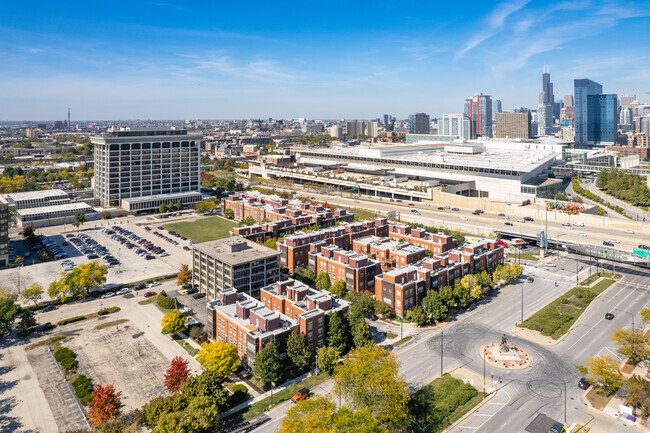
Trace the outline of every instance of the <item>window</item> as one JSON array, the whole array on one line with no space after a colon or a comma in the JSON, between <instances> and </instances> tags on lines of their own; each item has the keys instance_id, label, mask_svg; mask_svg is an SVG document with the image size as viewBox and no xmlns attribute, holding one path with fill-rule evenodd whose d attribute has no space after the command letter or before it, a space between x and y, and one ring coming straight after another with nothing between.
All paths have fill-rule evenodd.
<instances>
[{"instance_id":1,"label":"window","mask_svg":"<svg viewBox=\"0 0 650 433\"><path fill-rule=\"evenodd\" d=\"M396 306L399 307L401 307L401 301L397 300L396 302Z\"/></svg>"}]
</instances>

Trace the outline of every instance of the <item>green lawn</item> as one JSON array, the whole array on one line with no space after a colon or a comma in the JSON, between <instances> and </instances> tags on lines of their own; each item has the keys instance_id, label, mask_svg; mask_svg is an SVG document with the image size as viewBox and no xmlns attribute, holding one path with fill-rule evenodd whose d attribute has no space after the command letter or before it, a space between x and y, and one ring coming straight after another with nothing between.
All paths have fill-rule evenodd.
<instances>
[{"instance_id":1,"label":"green lawn","mask_svg":"<svg viewBox=\"0 0 650 433\"><path fill-rule=\"evenodd\" d=\"M443 377L434 380L413 394L408 404L409 410L413 418L411 431L416 432L436 433L442 431L476 406L482 399L482 395L470 385L445 373Z\"/></svg>"},{"instance_id":2,"label":"green lawn","mask_svg":"<svg viewBox=\"0 0 650 433\"><path fill-rule=\"evenodd\" d=\"M311 389L330 378L330 376L324 373L321 373L316 376L311 376L296 384L274 393L272 401L274 406L289 399L300 389L304 387ZM226 418L227 424L236 424L261 414L266 407L267 410L271 402L271 396L254 403L246 408Z\"/></svg>"},{"instance_id":3,"label":"green lawn","mask_svg":"<svg viewBox=\"0 0 650 433\"><path fill-rule=\"evenodd\" d=\"M204 242L224 238L229 236L229 231L236 226L236 223L218 216L214 216L193 221L181 222L162 225L167 230L174 231L196 242Z\"/></svg>"},{"instance_id":4,"label":"green lawn","mask_svg":"<svg viewBox=\"0 0 650 433\"><path fill-rule=\"evenodd\" d=\"M581 315L589 304L594 298L612 285L614 281L610 279L603 279L590 289L585 287L573 288L547 305L523 322L522 327L533 330L539 331L542 335L549 336L554 339L559 339L573 324Z\"/></svg>"},{"instance_id":5,"label":"green lawn","mask_svg":"<svg viewBox=\"0 0 650 433\"><path fill-rule=\"evenodd\" d=\"M536 254L528 253L523 253L519 254L515 253L507 253L507 256L514 259L519 259L517 258L524 260L538 261L540 257Z\"/></svg>"},{"instance_id":6,"label":"green lawn","mask_svg":"<svg viewBox=\"0 0 650 433\"><path fill-rule=\"evenodd\" d=\"M602 277L611 278L613 273L609 273L601 272L599 273L595 273L581 282L580 285L587 285L592 283L596 280L602 276ZM621 274L615 274L615 279L619 279L621 278Z\"/></svg>"}]
</instances>

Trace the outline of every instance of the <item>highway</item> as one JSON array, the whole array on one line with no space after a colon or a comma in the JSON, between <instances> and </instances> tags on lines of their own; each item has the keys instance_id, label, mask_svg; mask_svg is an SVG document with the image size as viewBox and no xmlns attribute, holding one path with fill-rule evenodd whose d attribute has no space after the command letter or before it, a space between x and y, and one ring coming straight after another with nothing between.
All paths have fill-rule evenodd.
<instances>
[{"instance_id":1,"label":"highway","mask_svg":"<svg viewBox=\"0 0 650 433\"><path fill-rule=\"evenodd\" d=\"M638 311L650 303L650 271L626 266L617 266L616 270L624 275L623 279L600 296L585 313L571 332L558 345L542 346L521 338L512 332L513 325L521 319L522 311L521 295L523 286L524 307L523 316L527 317L567 290L575 285L575 264L578 259L581 281L589 275L589 263L579 256L567 256L557 261L557 268L549 269L539 262L531 262L525 265L524 275L534 277L534 283L522 282L509 285L493 297L482 302L475 311L461 313L450 320L450 324L444 328L443 363L444 370L462 367L483 375L483 363L479 355L479 348L486 344L499 342L504 334L508 336L509 342L521 347L533 357L532 365L529 369L508 371L487 368L487 375L493 374L499 388L491 403L455 427L452 432L489 432L520 433L539 412L564 422L565 382L566 386L566 419L569 424L585 407L577 383L580 377L574 366L593 356L606 354L620 358L609 339L615 329L622 327L631 327L632 314L638 327L642 323ZM395 353L401 363L401 369L411 389L417 389L429 382L440 374L440 350L441 330L426 330L417 335L415 341L397 349ZM273 420L254 431L269 433L277 430L290 403L284 403L268 413ZM612 421L609 433L624 431L621 423ZM315 392L322 394L331 394L331 385L325 384ZM610 321L603 319L607 312L615 313L615 318ZM474 384L479 390L483 384Z\"/></svg>"},{"instance_id":2,"label":"highway","mask_svg":"<svg viewBox=\"0 0 650 433\"><path fill-rule=\"evenodd\" d=\"M409 206L407 202L402 203L338 197L329 195L310 193L309 196L336 205L352 208L359 208L384 213L394 210L399 211L401 216L401 220L405 222L415 222L432 226L442 226L471 233L486 234L499 230L535 236L540 230L544 230L545 224L544 219L537 219L533 222L520 223L516 222L519 217L512 216L507 220L492 212L486 212L480 215L472 215L473 209L461 209L455 212L450 209L438 210L438 206L432 204L428 206L423 203L413 202L414 206ZM620 242L615 244L615 248L632 252L632 248L637 248L643 238L650 239L650 234L641 232L641 227L650 225L632 221L628 222L637 225L638 229L632 234L627 233L622 229L610 227L605 229L601 227L575 227L568 229L562 226L560 222L552 221L549 212L548 230L550 239L602 246L603 241L614 239ZM511 222L513 226L507 226L505 222ZM413 210L418 211L420 215L413 214ZM578 235L582 232L585 236ZM644 243L649 244L650 240ZM464 216L465 221L461 220Z\"/></svg>"}]
</instances>

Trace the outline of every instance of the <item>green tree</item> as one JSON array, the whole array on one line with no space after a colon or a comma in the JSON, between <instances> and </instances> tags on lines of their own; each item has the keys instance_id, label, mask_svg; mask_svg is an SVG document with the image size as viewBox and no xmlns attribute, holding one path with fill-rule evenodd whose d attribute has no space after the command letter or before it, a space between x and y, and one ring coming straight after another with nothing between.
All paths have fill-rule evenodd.
<instances>
[{"instance_id":1,"label":"green tree","mask_svg":"<svg viewBox=\"0 0 650 433\"><path fill-rule=\"evenodd\" d=\"M640 311L641 319L642 317L643 322L647 324L650 323L650 307L646 307Z\"/></svg>"},{"instance_id":2,"label":"green tree","mask_svg":"<svg viewBox=\"0 0 650 433\"><path fill-rule=\"evenodd\" d=\"M84 223L87 221L85 212L79 211L81 212L77 212L74 216L74 219L72 224L77 228L77 231L79 231L79 227Z\"/></svg>"},{"instance_id":3,"label":"green tree","mask_svg":"<svg viewBox=\"0 0 650 433\"><path fill-rule=\"evenodd\" d=\"M387 317L392 313L390 307L384 303L380 301L375 302L375 306L374 310L376 314L381 316L383 317Z\"/></svg>"},{"instance_id":4,"label":"green tree","mask_svg":"<svg viewBox=\"0 0 650 433\"><path fill-rule=\"evenodd\" d=\"M455 303L461 307L464 307L468 305L470 293L470 289L464 284L459 280L457 280L453 291Z\"/></svg>"},{"instance_id":5,"label":"green tree","mask_svg":"<svg viewBox=\"0 0 650 433\"><path fill-rule=\"evenodd\" d=\"M331 287L331 282L329 274L324 272L321 272L317 277L315 286L317 290L324 291L324 290L329 291Z\"/></svg>"},{"instance_id":6,"label":"green tree","mask_svg":"<svg viewBox=\"0 0 650 433\"><path fill-rule=\"evenodd\" d=\"M153 430L153 433L192 433L202 431L216 431L215 428L219 420L220 413L211 396L203 396L192 399L184 410L166 413L161 416L156 426Z\"/></svg>"},{"instance_id":7,"label":"green tree","mask_svg":"<svg viewBox=\"0 0 650 433\"><path fill-rule=\"evenodd\" d=\"M242 219L241 219L238 225L239 227L243 227L253 225L257 224L256 223L255 219L251 216L248 216Z\"/></svg>"},{"instance_id":8,"label":"green tree","mask_svg":"<svg viewBox=\"0 0 650 433\"><path fill-rule=\"evenodd\" d=\"M439 293L441 301L448 307L453 307L455 304L455 300L452 287L450 286L445 286L440 289Z\"/></svg>"},{"instance_id":9,"label":"green tree","mask_svg":"<svg viewBox=\"0 0 650 433\"><path fill-rule=\"evenodd\" d=\"M436 321L440 321L446 319L448 313L448 309L447 305L443 302L442 298L439 293L434 290L429 290L426 296L422 301L422 306L426 314Z\"/></svg>"},{"instance_id":10,"label":"green tree","mask_svg":"<svg viewBox=\"0 0 650 433\"><path fill-rule=\"evenodd\" d=\"M580 365L576 367L580 373L589 378L591 383L599 383L604 389L609 396L620 388L624 382L624 378L618 369L618 362L613 359L609 356L599 356L586 360L584 366Z\"/></svg>"},{"instance_id":11,"label":"green tree","mask_svg":"<svg viewBox=\"0 0 650 433\"><path fill-rule=\"evenodd\" d=\"M344 353L347 347L349 338L345 329L343 321L339 313L335 311L327 315L327 340L328 346L335 348L340 353Z\"/></svg>"},{"instance_id":12,"label":"green tree","mask_svg":"<svg viewBox=\"0 0 650 433\"><path fill-rule=\"evenodd\" d=\"M185 331L185 316L179 311L175 309L170 312L166 313L163 317L161 325L162 325L162 334L174 334Z\"/></svg>"},{"instance_id":13,"label":"green tree","mask_svg":"<svg viewBox=\"0 0 650 433\"><path fill-rule=\"evenodd\" d=\"M25 331L36 324L36 320L34 318L34 314L29 310L25 310L21 316L21 320L19 324L20 329L24 330Z\"/></svg>"},{"instance_id":14,"label":"green tree","mask_svg":"<svg viewBox=\"0 0 650 433\"><path fill-rule=\"evenodd\" d=\"M317 349L317 356L318 368L328 374L332 374L333 371L340 357L340 351L335 347L330 347L324 346Z\"/></svg>"},{"instance_id":15,"label":"green tree","mask_svg":"<svg viewBox=\"0 0 650 433\"><path fill-rule=\"evenodd\" d=\"M223 378L220 374L211 370L206 370L198 376L192 376L182 383L181 388L181 392L187 399L191 399L204 396L213 397L216 405L221 411L227 406L228 400L228 394L222 386Z\"/></svg>"},{"instance_id":16,"label":"green tree","mask_svg":"<svg viewBox=\"0 0 650 433\"><path fill-rule=\"evenodd\" d=\"M181 201L180 200L178 201L177 202L175 206L175 210L178 211L182 211L183 209L183 205Z\"/></svg>"},{"instance_id":17,"label":"green tree","mask_svg":"<svg viewBox=\"0 0 650 433\"><path fill-rule=\"evenodd\" d=\"M274 250L278 249L277 248L277 239L275 238L270 238L263 243L263 245Z\"/></svg>"},{"instance_id":18,"label":"green tree","mask_svg":"<svg viewBox=\"0 0 650 433\"><path fill-rule=\"evenodd\" d=\"M617 351L628 358L629 362L635 365L643 361L646 357L650 356L650 338L641 330L633 333L625 329L616 329L612 336L611 340L615 342L618 347Z\"/></svg>"},{"instance_id":19,"label":"green tree","mask_svg":"<svg viewBox=\"0 0 650 433\"><path fill-rule=\"evenodd\" d=\"M287 343L287 355L294 365L300 370L306 367L309 363L312 354L312 350L305 335L297 331L293 331L289 337Z\"/></svg>"},{"instance_id":20,"label":"green tree","mask_svg":"<svg viewBox=\"0 0 650 433\"><path fill-rule=\"evenodd\" d=\"M368 410L372 418L386 425L392 431L404 428L408 420L408 411L406 406L409 398L409 389L404 377L399 375L399 363L391 352L383 348L373 345L357 348L351 351L346 362L336 367L334 376L336 384L334 388L335 392L342 394L346 402L350 403L355 410Z\"/></svg>"},{"instance_id":21,"label":"green tree","mask_svg":"<svg viewBox=\"0 0 650 433\"><path fill-rule=\"evenodd\" d=\"M161 204L158 209L158 212L161 213L165 213L167 210L167 206L165 204Z\"/></svg>"},{"instance_id":22,"label":"green tree","mask_svg":"<svg viewBox=\"0 0 650 433\"><path fill-rule=\"evenodd\" d=\"M257 378L265 386L272 382L278 382L282 376L282 365L278 351L273 341L269 341L258 353L255 359L253 367L254 373Z\"/></svg>"},{"instance_id":23,"label":"green tree","mask_svg":"<svg viewBox=\"0 0 650 433\"><path fill-rule=\"evenodd\" d=\"M225 209L224 212L224 217L228 218L229 219L233 219L234 217L234 211L231 209Z\"/></svg>"},{"instance_id":24,"label":"green tree","mask_svg":"<svg viewBox=\"0 0 650 433\"><path fill-rule=\"evenodd\" d=\"M284 433L329 432L364 433L384 433L388 431L380 423L372 418L367 410L354 411L348 408L343 407L337 411L335 404L324 396L315 396L300 402L291 408L290 408L283 420L280 430Z\"/></svg>"},{"instance_id":25,"label":"green tree","mask_svg":"<svg viewBox=\"0 0 650 433\"><path fill-rule=\"evenodd\" d=\"M352 332L352 338L354 346L358 348L366 346L372 344L372 334L369 325L363 320L359 320L353 325Z\"/></svg>"},{"instance_id":26,"label":"green tree","mask_svg":"<svg viewBox=\"0 0 650 433\"><path fill-rule=\"evenodd\" d=\"M341 280L340 280L336 282L331 286L330 291L333 295L340 297L344 297L347 291L346 289L346 285L345 281Z\"/></svg>"},{"instance_id":27,"label":"green tree","mask_svg":"<svg viewBox=\"0 0 650 433\"><path fill-rule=\"evenodd\" d=\"M35 306L37 305L39 300L42 299L44 292L43 286L40 283L36 282L26 288L21 292L21 296L25 303L29 302L33 302Z\"/></svg>"},{"instance_id":28,"label":"green tree","mask_svg":"<svg viewBox=\"0 0 650 433\"><path fill-rule=\"evenodd\" d=\"M428 321L428 317L422 307L418 305L412 309L407 311L406 318L410 321L415 323L419 326L425 325Z\"/></svg>"},{"instance_id":29,"label":"green tree","mask_svg":"<svg viewBox=\"0 0 650 433\"><path fill-rule=\"evenodd\" d=\"M231 372L235 372L240 367L240 359L237 352L237 348L233 344L228 344L219 340L214 340L216 341L203 343L196 359L201 364L207 369L215 373L222 378L226 378Z\"/></svg>"}]
</instances>

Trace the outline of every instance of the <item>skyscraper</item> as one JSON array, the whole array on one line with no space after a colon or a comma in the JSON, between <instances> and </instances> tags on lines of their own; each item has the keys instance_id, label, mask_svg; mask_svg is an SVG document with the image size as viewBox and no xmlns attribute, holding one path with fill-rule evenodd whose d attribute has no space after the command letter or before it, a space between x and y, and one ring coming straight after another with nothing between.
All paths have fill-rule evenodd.
<instances>
[{"instance_id":1,"label":"skyscraper","mask_svg":"<svg viewBox=\"0 0 650 433\"><path fill-rule=\"evenodd\" d=\"M589 144L608 144L615 143L617 134L618 124L618 99L616 94L599 94L597 95L589 95L587 98L588 113L587 132Z\"/></svg>"},{"instance_id":2,"label":"skyscraper","mask_svg":"<svg viewBox=\"0 0 650 433\"><path fill-rule=\"evenodd\" d=\"M538 128L538 136L546 136L550 134L551 128L553 124L553 110L552 105L548 104L540 104L537 108L536 117Z\"/></svg>"},{"instance_id":3,"label":"skyscraper","mask_svg":"<svg viewBox=\"0 0 650 433\"><path fill-rule=\"evenodd\" d=\"M492 101L490 95L477 94L470 98L466 99L465 110L466 114L471 120L473 137L491 137L492 133L493 118L492 113Z\"/></svg>"},{"instance_id":4,"label":"skyscraper","mask_svg":"<svg viewBox=\"0 0 650 433\"><path fill-rule=\"evenodd\" d=\"M384 114L383 117L383 125L387 125L391 123L392 119L392 116L388 114Z\"/></svg>"},{"instance_id":5,"label":"skyscraper","mask_svg":"<svg viewBox=\"0 0 650 433\"><path fill-rule=\"evenodd\" d=\"M501 100L497 100L499 99L493 101L493 108L492 112L493 118L494 120L496 118L496 114L501 113L502 113L502 104Z\"/></svg>"},{"instance_id":6,"label":"skyscraper","mask_svg":"<svg viewBox=\"0 0 650 433\"><path fill-rule=\"evenodd\" d=\"M469 118L462 114L444 114L439 124L439 135L446 136L457 136L462 139L468 140L472 138L471 123Z\"/></svg>"},{"instance_id":7,"label":"skyscraper","mask_svg":"<svg viewBox=\"0 0 650 433\"><path fill-rule=\"evenodd\" d=\"M564 98L564 108L573 107L574 105L574 99L573 95L565 95Z\"/></svg>"},{"instance_id":8,"label":"skyscraper","mask_svg":"<svg viewBox=\"0 0 650 433\"><path fill-rule=\"evenodd\" d=\"M495 131L495 138L518 138L527 139L531 137L530 131L531 127L531 117L530 113L505 112L496 114Z\"/></svg>"},{"instance_id":9,"label":"skyscraper","mask_svg":"<svg viewBox=\"0 0 650 433\"><path fill-rule=\"evenodd\" d=\"M620 98L620 107L623 108L630 108L630 104L634 101L636 100L636 95L621 95Z\"/></svg>"},{"instance_id":10,"label":"skyscraper","mask_svg":"<svg viewBox=\"0 0 650 433\"><path fill-rule=\"evenodd\" d=\"M574 116L575 122L575 140L576 144L586 144L589 142L588 131L588 122L589 118L588 111L588 96L602 94L602 85L591 80L587 79L574 79L574 94L575 112Z\"/></svg>"},{"instance_id":11,"label":"skyscraper","mask_svg":"<svg viewBox=\"0 0 650 433\"><path fill-rule=\"evenodd\" d=\"M409 116L409 133L414 134L430 134L430 117L425 113L417 113Z\"/></svg>"},{"instance_id":12,"label":"skyscraper","mask_svg":"<svg viewBox=\"0 0 650 433\"><path fill-rule=\"evenodd\" d=\"M548 71L548 66L546 66L542 75L542 91L540 94L540 98L539 103L542 104L550 104L550 105L554 104L553 84L550 80L550 74Z\"/></svg>"}]
</instances>

